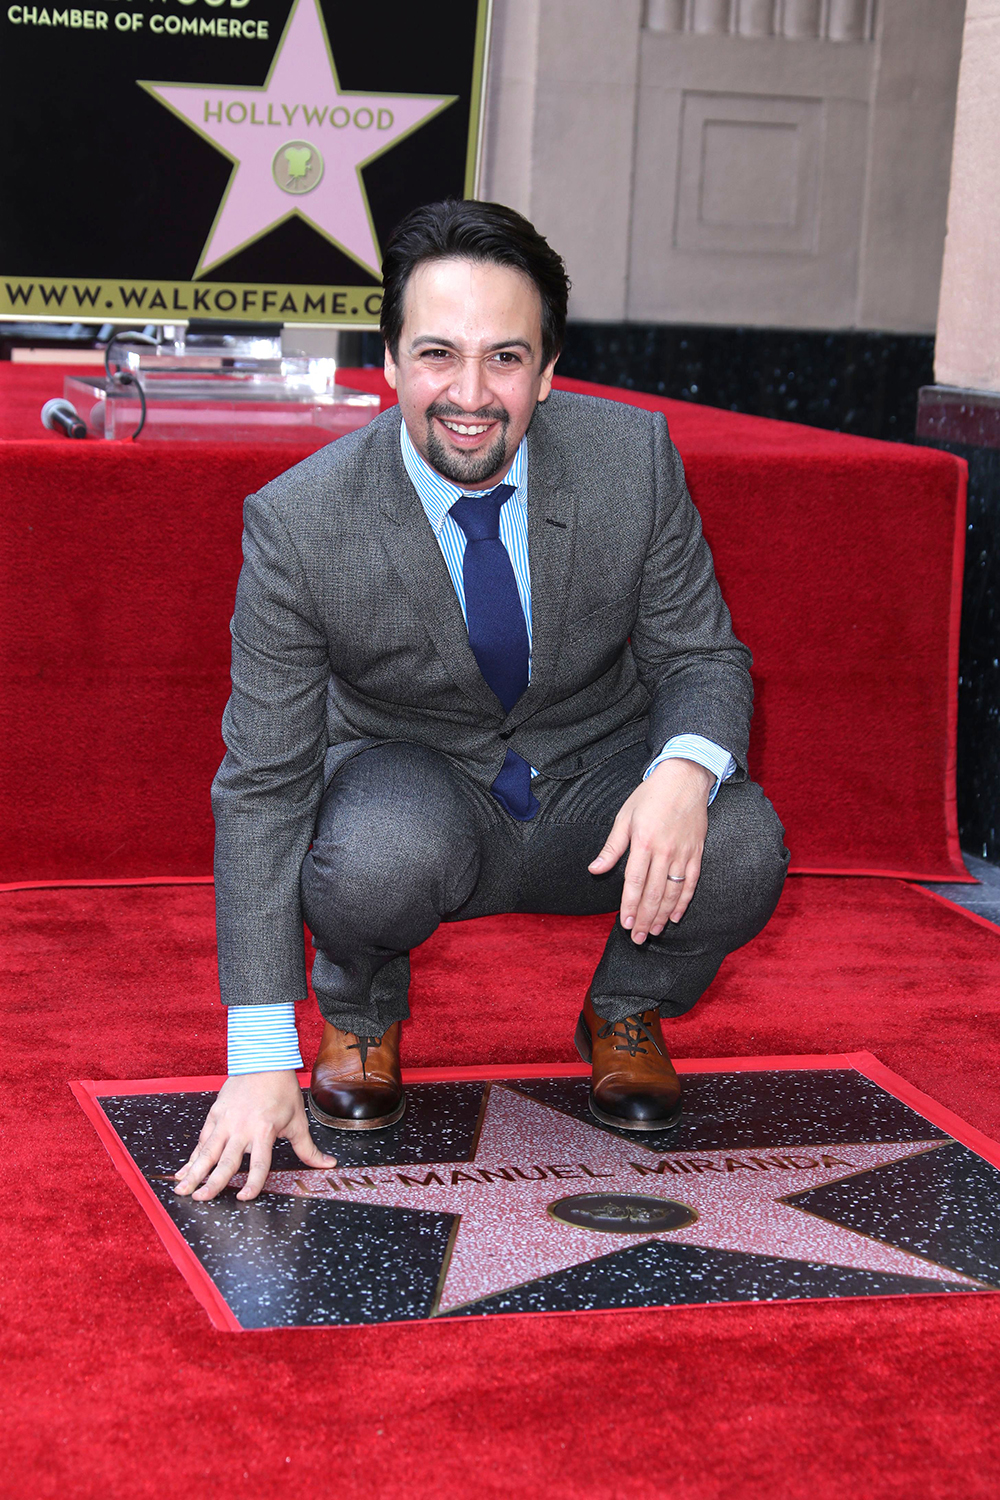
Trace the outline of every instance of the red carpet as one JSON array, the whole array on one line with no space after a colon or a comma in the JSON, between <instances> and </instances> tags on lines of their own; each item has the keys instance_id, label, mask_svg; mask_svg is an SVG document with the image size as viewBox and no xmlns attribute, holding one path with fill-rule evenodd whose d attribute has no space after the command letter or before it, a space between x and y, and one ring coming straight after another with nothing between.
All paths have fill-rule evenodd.
<instances>
[{"instance_id":1,"label":"red carpet","mask_svg":"<svg viewBox=\"0 0 1000 1500\"><path fill-rule=\"evenodd\" d=\"M216 1074L224 1051L208 885L16 891L0 895L8 963L3 1098L8 1209L2 1274L7 1411L0 1495L84 1500L337 1494L381 1500L521 1495L626 1500L743 1500L747 1496L932 1500L997 1494L1000 1297L938 1298L516 1318L471 1323L226 1336L214 1334L68 1092L67 1079ZM300 456L283 448L74 444L41 433L36 411L61 385L60 370L0 366L0 432L3 805L0 880L18 881L203 874L210 866L209 780L217 762L243 495ZM798 869L960 874L953 805L954 685L965 469L949 456L634 396L668 413L739 629L755 652L758 699L751 764L782 812ZM793 879L772 924L723 973L694 1014L669 1026L675 1054L701 1057L867 1051L985 1133L1000 1137L1000 935L897 881ZM445 928L415 959L409 1064L569 1060L573 1018L609 919L506 918ZM308 1048L318 1029L312 1014L302 1020Z\"/></svg>"},{"instance_id":2,"label":"red carpet","mask_svg":"<svg viewBox=\"0 0 1000 1500\"><path fill-rule=\"evenodd\" d=\"M930 1500L995 1496L1000 1465L1000 1297L942 1297L520 1318L463 1324L231 1335L214 1334L65 1086L70 1077L144 1077L216 1072L224 1033L215 987L210 888L188 887L24 891L0 896L8 959L3 1096L7 1218L2 1277L6 1403L2 1495L90 1500L339 1494L378 1500L524 1495L609 1500L742 1500L748 1496ZM886 880L793 879L766 933L730 961L695 1013L668 1028L677 1056L819 1053L865 1049L987 1134L1000 1136L1000 935L914 889ZM506 919L448 926L418 955L405 1058L410 1064L570 1060L571 1022L607 920Z\"/></svg>"},{"instance_id":3,"label":"red carpet","mask_svg":"<svg viewBox=\"0 0 1000 1500\"><path fill-rule=\"evenodd\" d=\"M61 391L61 369L0 365L0 494L2 498L0 636L5 642L0 688L4 815L0 820L0 881L206 873L210 868L209 782L220 757L219 723L228 688L228 622L239 563L241 498L303 455L290 446L78 444L42 432L37 415L44 397ZM864 440L622 392L603 393L667 411L739 631L754 651L757 700L750 762L784 819L796 869L962 878L953 804L957 593L963 536L964 465L943 452ZM379 388L377 372L346 372L347 378Z\"/></svg>"}]
</instances>

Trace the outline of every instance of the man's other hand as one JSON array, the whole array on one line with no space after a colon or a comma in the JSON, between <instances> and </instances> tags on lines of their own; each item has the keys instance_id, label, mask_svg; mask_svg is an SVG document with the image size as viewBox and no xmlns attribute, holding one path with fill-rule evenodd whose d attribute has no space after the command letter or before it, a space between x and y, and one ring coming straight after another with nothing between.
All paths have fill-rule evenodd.
<instances>
[{"instance_id":1,"label":"man's other hand","mask_svg":"<svg viewBox=\"0 0 1000 1500\"><path fill-rule=\"evenodd\" d=\"M327 1169L336 1166L336 1159L321 1152L311 1138L296 1072L292 1069L248 1074L229 1077L219 1093L207 1117L196 1148L188 1162L175 1175L175 1192L201 1201L214 1198L240 1170L244 1153L250 1151L250 1165L246 1183L236 1195L242 1202L254 1199L260 1192L270 1168L273 1144L277 1138L288 1139L300 1160L310 1168Z\"/></svg>"},{"instance_id":2,"label":"man's other hand","mask_svg":"<svg viewBox=\"0 0 1000 1500\"><path fill-rule=\"evenodd\" d=\"M679 923L692 898L700 875L702 854L707 830L707 801L715 779L710 771L693 761L675 757L660 764L626 801L617 815L605 847L588 867L592 874L607 874L629 848L620 913L621 925L631 931L633 942L642 943L649 934L659 935L668 921Z\"/></svg>"}]
</instances>

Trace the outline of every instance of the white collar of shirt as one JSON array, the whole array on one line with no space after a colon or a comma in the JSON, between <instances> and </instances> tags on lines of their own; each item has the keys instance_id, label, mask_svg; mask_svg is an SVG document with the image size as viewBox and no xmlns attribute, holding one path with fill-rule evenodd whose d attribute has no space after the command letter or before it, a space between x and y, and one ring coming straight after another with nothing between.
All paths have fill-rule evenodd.
<instances>
[{"instance_id":1,"label":"white collar of shirt","mask_svg":"<svg viewBox=\"0 0 1000 1500\"><path fill-rule=\"evenodd\" d=\"M401 420L400 427L401 456L408 475L416 490L435 535L440 536L441 529L452 505L466 493L475 496L476 492L465 492L457 485L447 480L428 465L410 439L405 423ZM521 507L527 507L527 451L526 438L522 438L503 482L514 486L515 492L505 504L512 500Z\"/></svg>"}]
</instances>

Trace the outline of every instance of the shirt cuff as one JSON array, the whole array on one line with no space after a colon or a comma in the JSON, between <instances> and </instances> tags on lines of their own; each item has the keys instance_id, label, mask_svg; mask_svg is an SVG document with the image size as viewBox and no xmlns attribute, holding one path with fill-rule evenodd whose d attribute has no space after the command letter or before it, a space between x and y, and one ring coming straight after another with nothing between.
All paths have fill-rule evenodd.
<instances>
[{"instance_id":1,"label":"shirt cuff","mask_svg":"<svg viewBox=\"0 0 1000 1500\"><path fill-rule=\"evenodd\" d=\"M246 1006L229 1006L228 1011L228 1072L230 1076L276 1070L298 1069L303 1066L295 1021L295 1003L274 1003Z\"/></svg>"},{"instance_id":2,"label":"shirt cuff","mask_svg":"<svg viewBox=\"0 0 1000 1500\"><path fill-rule=\"evenodd\" d=\"M664 761L673 758L685 758L703 766L716 777L708 799L709 805L713 801L722 782L732 777L736 769L735 759L730 753L713 742L697 735L679 735L671 738L665 745L663 750L651 763L644 773L643 781Z\"/></svg>"}]
</instances>

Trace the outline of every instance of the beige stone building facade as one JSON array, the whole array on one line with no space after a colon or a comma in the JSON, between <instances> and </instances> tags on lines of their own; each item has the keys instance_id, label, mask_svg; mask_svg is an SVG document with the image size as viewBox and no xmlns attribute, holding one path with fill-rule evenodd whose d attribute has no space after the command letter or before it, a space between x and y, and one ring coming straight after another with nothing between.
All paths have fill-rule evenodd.
<instances>
[{"instance_id":1,"label":"beige stone building facade","mask_svg":"<svg viewBox=\"0 0 1000 1500\"><path fill-rule=\"evenodd\" d=\"M494 0L482 193L524 211L566 255L574 285L574 319L932 333L936 324L965 0ZM975 9L997 11L987 0L976 0Z\"/></svg>"}]
</instances>

